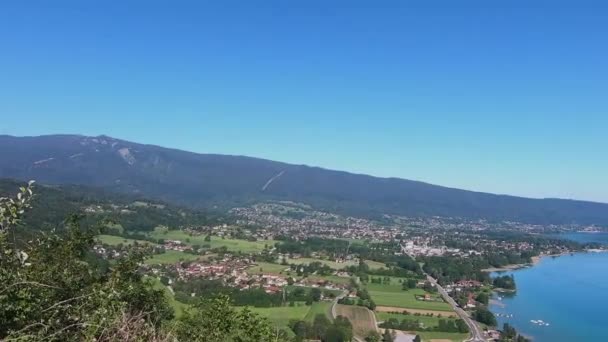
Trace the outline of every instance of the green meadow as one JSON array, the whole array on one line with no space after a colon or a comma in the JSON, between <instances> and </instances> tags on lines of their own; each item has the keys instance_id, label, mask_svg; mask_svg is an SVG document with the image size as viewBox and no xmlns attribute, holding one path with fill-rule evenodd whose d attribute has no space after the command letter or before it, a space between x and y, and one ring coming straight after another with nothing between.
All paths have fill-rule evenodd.
<instances>
[{"instance_id":1,"label":"green meadow","mask_svg":"<svg viewBox=\"0 0 608 342\"><path fill-rule=\"evenodd\" d=\"M196 235L192 236L180 230L170 230L166 231L156 230L147 234L154 239L174 240L178 240L188 245L210 246L208 248L214 248L225 247L230 251L236 252L239 251L245 253L258 253L264 250L265 246L272 247L277 242L272 240L254 241L239 240L233 239L223 239L216 236L212 236L210 241L205 241L205 235Z\"/></svg>"},{"instance_id":2,"label":"green meadow","mask_svg":"<svg viewBox=\"0 0 608 342\"><path fill-rule=\"evenodd\" d=\"M254 274L276 274L274 275L282 274L286 274L285 270L290 268L289 266L272 263L262 262L256 262L257 265L248 268L247 272Z\"/></svg>"},{"instance_id":3,"label":"green meadow","mask_svg":"<svg viewBox=\"0 0 608 342\"><path fill-rule=\"evenodd\" d=\"M452 311L450 305L442 301L420 301L416 299L416 295L423 295L427 292L421 289L411 289L406 291L402 290L402 283L399 281L406 281L406 278L401 278L391 277L391 282L388 284L367 283L366 287L375 303L380 306L387 306L427 310ZM431 296L435 298L439 298L439 294L432 294ZM376 275L372 278L378 278Z\"/></svg>"},{"instance_id":4,"label":"green meadow","mask_svg":"<svg viewBox=\"0 0 608 342\"><path fill-rule=\"evenodd\" d=\"M416 332L421 338L423 342L431 341L436 340L449 340L455 342L461 342L466 340L469 338L469 334L464 333L457 333L435 332Z\"/></svg>"},{"instance_id":5,"label":"green meadow","mask_svg":"<svg viewBox=\"0 0 608 342\"><path fill-rule=\"evenodd\" d=\"M329 302L315 302L312 306L307 306L302 303L296 303L296 306L292 307L286 306L282 307L262 308L249 307L250 310L261 315L262 316L268 318L275 326L289 330L288 324L290 320L294 319L312 322L317 314L325 314L329 318L331 303Z\"/></svg>"}]
</instances>

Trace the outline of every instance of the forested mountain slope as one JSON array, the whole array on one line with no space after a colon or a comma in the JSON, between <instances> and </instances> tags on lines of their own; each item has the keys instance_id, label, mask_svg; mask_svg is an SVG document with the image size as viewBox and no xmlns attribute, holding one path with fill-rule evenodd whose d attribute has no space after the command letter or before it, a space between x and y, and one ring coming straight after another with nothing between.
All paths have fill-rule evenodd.
<instances>
[{"instance_id":1,"label":"forested mountain slope","mask_svg":"<svg viewBox=\"0 0 608 342\"><path fill-rule=\"evenodd\" d=\"M272 199L288 200L306 203L322 209L362 216L389 214L413 216L451 216L467 218L484 218L492 220L512 220L534 223L553 223L608 224L608 204L558 199L533 199L468 191L438 186L416 181L393 178L381 178L300 165L295 165L248 157L211 154L199 154L155 146L139 144L103 136L93 137L74 135L51 135L36 137L0 136L0 176L24 180L34 179L43 183L58 184L78 184L99 187L109 190L149 197L192 207L232 206L259 200Z\"/></svg>"}]
</instances>

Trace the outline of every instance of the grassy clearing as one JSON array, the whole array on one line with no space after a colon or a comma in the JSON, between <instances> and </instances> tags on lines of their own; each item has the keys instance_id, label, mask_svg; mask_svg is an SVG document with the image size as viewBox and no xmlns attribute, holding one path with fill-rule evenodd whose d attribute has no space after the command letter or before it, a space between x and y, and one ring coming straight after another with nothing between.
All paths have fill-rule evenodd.
<instances>
[{"instance_id":1,"label":"grassy clearing","mask_svg":"<svg viewBox=\"0 0 608 342\"><path fill-rule=\"evenodd\" d=\"M148 241L140 240L129 239L118 236L108 235L98 235L97 238L100 242L109 245L115 246L121 244L126 245L130 245L136 242L140 244L154 244Z\"/></svg>"},{"instance_id":2,"label":"grassy clearing","mask_svg":"<svg viewBox=\"0 0 608 342\"><path fill-rule=\"evenodd\" d=\"M372 298L377 305L386 306L402 307L405 308L428 310L447 311L452 311L452 308L448 304L444 302L424 301L420 301L415 298L415 295L422 295L426 292L420 289L413 289L415 290L403 291L400 293L393 292L369 291Z\"/></svg>"},{"instance_id":3,"label":"grassy clearing","mask_svg":"<svg viewBox=\"0 0 608 342\"><path fill-rule=\"evenodd\" d=\"M382 321L386 321L391 318L395 318L400 321L404 319L412 320L416 320L424 324L425 327L437 327L439 324L439 320L442 319L448 321L454 321L455 318L444 316L440 318L436 316L432 317L427 316L423 315L417 316L412 314L406 315L397 313L377 312L375 314L378 322Z\"/></svg>"},{"instance_id":4,"label":"grassy clearing","mask_svg":"<svg viewBox=\"0 0 608 342\"><path fill-rule=\"evenodd\" d=\"M288 285L284 288L289 292L293 291L295 289L303 289L307 295L314 288L312 287L302 286ZM322 291L323 294L327 295L332 294L336 296L342 293L342 291L340 290L331 290L323 288L317 288Z\"/></svg>"},{"instance_id":5,"label":"grassy clearing","mask_svg":"<svg viewBox=\"0 0 608 342\"><path fill-rule=\"evenodd\" d=\"M469 334L456 333L436 332L417 332L421 337L424 342L430 341L429 342L434 340L443 341L447 340L457 342L461 342L469 338Z\"/></svg>"},{"instance_id":6,"label":"grassy clearing","mask_svg":"<svg viewBox=\"0 0 608 342\"><path fill-rule=\"evenodd\" d=\"M256 262L257 265L251 267L247 269L248 272L254 274L276 274L274 275L282 274L286 274L285 270L290 268L287 266L273 263L261 262Z\"/></svg>"},{"instance_id":7,"label":"grassy clearing","mask_svg":"<svg viewBox=\"0 0 608 342\"><path fill-rule=\"evenodd\" d=\"M331 303L329 302L315 302L310 308L304 319L309 322L313 322L315 317L319 314L323 314L327 317L331 319Z\"/></svg>"},{"instance_id":8,"label":"grassy clearing","mask_svg":"<svg viewBox=\"0 0 608 342\"><path fill-rule=\"evenodd\" d=\"M442 301L420 301L416 299L416 295L423 295L427 292L421 289L411 289L407 291L402 290L402 283L399 281L405 281L405 278L401 278L391 277L391 282L387 284L368 283L366 286L372 298L377 305L398 307L427 310L452 311L452 308L446 303ZM439 298L438 294L432 294L432 298Z\"/></svg>"},{"instance_id":9,"label":"grassy clearing","mask_svg":"<svg viewBox=\"0 0 608 342\"><path fill-rule=\"evenodd\" d=\"M386 268L386 265L383 263L370 260L365 260L365 265L366 263L369 267L369 268L373 270L376 269Z\"/></svg>"},{"instance_id":10,"label":"grassy clearing","mask_svg":"<svg viewBox=\"0 0 608 342\"><path fill-rule=\"evenodd\" d=\"M385 283L381 284L373 283L371 281L366 284L366 288L370 291L395 292L403 292L402 287L403 282L407 282L407 278L395 277L371 276L370 275L370 279L380 279L384 280L384 278L389 278L391 283Z\"/></svg>"},{"instance_id":11,"label":"grassy clearing","mask_svg":"<svg viewBox=\"0 0 608 342\"><path fill-rule=\"evenodd\" d=\"M353 331L355 335L363 337L367 336L370 331L376 330L376 327L374 323L373 312L364 307L347 305L336 305L336 312L338 316L343 316L347 317L353 326Z\"/></svg>"},{"instance_id":12,"label":"grassy clearing","mask_svg":"<svg viewBox=\"0 0 608 342\"><path fill-rule=\"evenodd\" d=\"M212 236L210 241L205 241L205 235L191 236L180 230L171 230L165 232L159 231L155 231L147 234L155 239L176 240L182 241L186 244L191 245L209 246L209 248L214 248L225 247L230 251L239 251L245 253L258 253L264 250L264 246L272 247L277 242L272 240L252 241L229 239L223 239L216 236Z\"/></svg>"},{"instance_id":13,"label":"grassy clearing","mask_svg":"<svg viewBox=\"0 0 608 342\"><path fill-rule=\"evenodd\" d=\"M310 275L308 278L314 281L318 281L323 280L331 282L335 284L342 284L346 285L350 283L350 277L340 277L332 275L326 276Z\"/></svg>"},{"instance_id":14,"label":"grassy clearing","mask_svg":"<svg viewBox=\"0 0 608 342\"><path fill-rule=\"evenodd\" d=\"M331 303L327 302L316 302L311 306L307 306L303 303L296 303L297 306L291 307L284 307L262 308L249 307L250 310L260 315L269 319L276 327L290 331L288 324L290 320L294 319L299 320L304 320L310 322L312 322L317 314L325 314L329 318L329 314Z\"/></svg>"},{"instance_id":15,"label":"grassy clearing","mask_svg":"<svg viewBox=\"0 0 608 342\"><path fill-rule=\"evenodd\" d=\"M278 327L283 328L288 328L288 324L291 319L303 320L309 312L311 307L307 306L302 303L296 303L301 306L289 307L281 307L263 308L249 307L250 310L262 316L268 318L272 322Z\"/></svg>"},{"instance_id":16,"label":"grassy clearing","mask_svg":"<svg viewBox=\"0 0 608 342\"><path fill-rule=\"evenodd\" d=\"M190 261L198 259L200 256L182 252L178 251L168 250L165 253L153 255L151 258L145 260L145 264L173 264L182 261Z\"/></svg>"}]
</instances>

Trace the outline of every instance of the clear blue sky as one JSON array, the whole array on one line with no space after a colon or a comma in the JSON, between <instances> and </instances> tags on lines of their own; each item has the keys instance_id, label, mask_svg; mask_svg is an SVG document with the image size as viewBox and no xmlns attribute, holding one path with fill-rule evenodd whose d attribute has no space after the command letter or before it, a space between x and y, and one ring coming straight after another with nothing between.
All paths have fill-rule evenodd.
<instances>
[{"instance_id":1,"label":"clear blue sky","mask_svg":"<svg viewBox=\"0 0 608 342\"><path fill-rule=\"evenodd\" d=\"M17 0L0 2L0 134L31 135L60 133L105 134L119 138L194 151L245 155L382 176L394 176L467 189L527 196L575 198L608 202L608 3L600 1L388 1L126 1L37 1Z\"/></svg>"}]
</instances>

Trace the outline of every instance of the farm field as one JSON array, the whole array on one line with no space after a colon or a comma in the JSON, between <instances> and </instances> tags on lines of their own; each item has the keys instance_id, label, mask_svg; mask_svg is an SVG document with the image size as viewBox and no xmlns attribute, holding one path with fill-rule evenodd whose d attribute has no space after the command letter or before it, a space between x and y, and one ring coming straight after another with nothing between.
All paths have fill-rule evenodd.
<instances>
[{"instance_id":1,"label":"farm field","mask_svg":"<svg viewBox=\"0 0 608 342\"><path fill-rule=\"evenodd\" d=\"M305 318L306 321L313 322L315 317L319 314L323 314L330 319L331 319L331 312L330 314L331 306L332 302L315 302L310 308L310 309L306 315Z\"/></svg>"},{"instance_id":2,"label":"farm field","mask_svg":"<svg viewBox=\"0 0 608 342\"><path fill-rule=\"evenodd\" d=\"M210 241L205 241L205 235L192 236L180 230L170 230L165 232L157 230L158 231L150 232L147 234L155 239L178 240L189 245L198 245L202 246L207 245L211 248L216 248L225 246L229 251L240 251L244 253L258 253L264 250L265 246L272 247L277 242L273 240L253 241L230 239L223 239L216 236L212 236Z\"/></svg>"},{"instance_id":3,"label":"farm field","mask_svg":"<svg viewBox=\"0 0 608 342\"><path fill-rule=\"evenodd\" d=\"M427 292L421 289L411 289L406 291L402 290L402 283L399 281L403 281L407 278L401 278L391 277L390 283L382 284L373 283L369 282L366 287L375 303L380 306L389 306L413 309L448 311L453 309L446 303L442 301L420 301L416 299L416 295L423 295ZM430 295L435 298L440 298L437 294Z\"/></svg>"},{"instance_id":4,"label":"farm field","mask_svg":"<svg viewBox=\"0 0 608 342\"><path fill-rule=\"evenodd\" d=\"M402 290L402 282L406 282L408 278L392 277L374 276L370 276L370 281L366 284L366 288L370 291L394 292L398 293L407 292ZM384 283L380 284L371 282L371 279L379 279L383 280L386 278L390 279L390 283Z\"/></svg>"},{"instance_id":5,"label":"farm field","mask_svg":"<svg viewBox=\"0 0 608 342\"><path fill-rule=\"evenodd\" d=\"M336 314L339 316L343 316L347 317L353 326L353 331L356 336L365 337L371 331L376 330L374 315L370 310L364 307L358 306L346 305L342 305L338 304L336 307Z\"/></svg>"},{"instance_id":6,"label":"farm field","mask_svg":"<svg viewBox=\"0 0 608 342\"><path fill-rule=\"evenodd\" d=\"M415 295L422 295L426 292L420 289L415 289L408 291L402 291L402 293L377 291L369 291L372 298L377 305L386 306L392 306L405 308L442 311L452 311L452 308L448 304L444 302L420 301L415 298Z\"/></svg>"},{"instance_id":7,"label":"farm field","mask_svg":"<svg viewBox=\"0 0 608 342\"><path fill-rule=\"evenodd\" d=\"M412 320L416 320L425 325L423 327L435 327L439 325L439 319L455 321L455 318L449 317L444 316L440 317L435 316L431 317L423 315L417 316L413 314L406 315L397 313L379 312L375 312L377 322L386 321L391 318L395 318L400 321L404 319Z\"/></svg>"},{"instance_id":8,"label":"farm field","mask_svg":"<svg viewBox=\"0 0 608 342\"><path fill-rule=\"evenodd\" d=\"M145 260L145 264L172 264L176 263L180 261L190 261L198 259L200 256L182 252L178 251L168 250L161 254L154 254L152 257Z\"/></svg>"},{"instance_id":9,"label":"farm field","mask_svg":"<svg viewBox=\"0 0 608 342\"><path fill-rule=\"evenodd\" d=\"M248 307L251 311L261 315L262 316L268 318L272 322L278 327L283 328L288 328L288 324L291 319L303 320L312 307L307 306L302 303L297 303L301 306L289 307L278 307L264 308Z\"/></svg>"},{"instance_id":10,"label":"farm field","mask_svg":"<svg viewBox=\"0 0 608 342\"><path fill-rule=\"evenodd\" d=\"M423 342L445 342L443 341L461 342L466 340L469 338L469 334L457 333L433 332L415 332L420 335Z\"/></svg>"},{"instance_id":11,"label":"farm field","mask_svg":"<svg viewBox=\"0 0 608 342\"><path fill-rule=\"evenodd\" d=\"M365 260L365 262L369 267L369 268L374 270L377 269L386 268L386 265L383 263L370 260Z\"/></svg>"},{"instance_id":12,"label":"farm field","mask_svg":"<svg viewBox=\"0 0 608 342\"><path fill-rule=\"evenodd\" d=\"M316 314L324 314L328 315L331 303L327 302L316 302L311 306L307 306L302 303L295 303L299 306L291 307L280 307L264 308L248 307L251 311L259 314L264 317L268 318L272 322L279 328L283 328L289 331L288 323L291 319L304 320L311 322L313 321Z\"/></svg>"},{"instance_id":13,"label":"farm field","mask_svg":"<svg viewBox=\"0 0 608 342\"><path fill-rule=\"evenodd\" d=\"M289 285L285 286L286 291L290 292L298 288L302 289L308 294L313 288L314 287L302 286ZM340 290L332 290L323 288L319 288L322 292L322 293L326 295L333 294L335 297L343 292Z\"/></svg>"}]
</instances>

